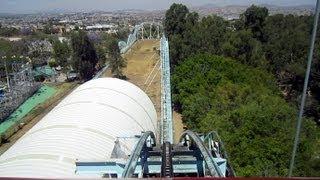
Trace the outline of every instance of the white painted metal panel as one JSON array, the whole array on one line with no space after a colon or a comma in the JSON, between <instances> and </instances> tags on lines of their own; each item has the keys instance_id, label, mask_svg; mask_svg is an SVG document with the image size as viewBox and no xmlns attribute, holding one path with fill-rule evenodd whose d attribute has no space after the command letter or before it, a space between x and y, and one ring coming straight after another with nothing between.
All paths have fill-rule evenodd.
<instances>
[{"instance_id":1,"label":"white painted metal panel","mask_svg":"<svg viewBox=\"0 0 320 180\"><path fill-rule=\"evenodd\" d=\"M128 82L122 80L111 78L100 78L88 82L78 87L21 138L7 151L0 158L0 176L21 177L73 177L75 174L75 161L78 159L96 160L109 159L116 140L119 140L122 149L128 156L133 149L137 139L131 138L136 135L140 135L142 131L156 131L157 118L155 108L148 96L136 86Z\"/></svg>"}]
</instances>

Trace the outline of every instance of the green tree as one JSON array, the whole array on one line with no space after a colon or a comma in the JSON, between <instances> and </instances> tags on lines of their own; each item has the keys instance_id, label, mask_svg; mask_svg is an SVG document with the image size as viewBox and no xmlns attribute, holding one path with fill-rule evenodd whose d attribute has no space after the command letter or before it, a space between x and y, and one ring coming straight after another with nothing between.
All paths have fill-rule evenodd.
<instances>
[{"instance_id":1,"label":"green tree","mask_svg":"<svg viewBox=\"0 0 320 180\"><path fill-rule=\"evenodd\" d=\"M55 40L53 43L53 56L55 59L57 64L58 64L63 67L65 67L69 65L68 60L70 58L71 54L71 50L69 46L68 42L64 41L60 42L59 40Z\"/></svg>"},{"instance_id":2,"label":"green tree","mask_svg":"<svg viewBox=\"0 0 320 180\"><path fill-rule=\"evenodd\" d=\"M90 41L86 33L86 32L80 30L73 33L71 38L72 52L73 68L80 73L81 79L86 80L90 80L93 76L95 71L95 67L98 61L97 55L94 46Z\"/></svg>"},{"instance_id":3,"label":"green tree","mask_svg":"<svg viewBox=\"0 0 320 180\"><path fill-rule=\"evenodd\" d=\"M243 176L287 176L288 168L292 146L297 110L293 104L287 102L282 98L275 82L275 78L270 74L265 71L242 64L236 61L219 56L215 56L200 54L187 59L177 66L172 78L173 98L174 104L179 106L184 122L188 127L197 131L205 133L214 130L218 131L226 145L230 160L238 175ZM304 120L305 125L302 133L298 157L298 165L294 175L305 176L311 176L316 172L317 152L319 136L316 125L309 119Z\"/></svg>"},{"instance_id":4,"label":"green tree","mask_svg":"<svg viewBox=\"0 0 320 180\"><path fill-rule=\"evenodd\" d=\"M238 30L240 31L230 33L227 41L222 45L222 49L223 53L225 56L234 58L239 60L241 63L255 67L263 67L263 68L267 67L267 61L265 58L264 51L263 53L262 45L259 41L252 37L252 34L250 30Z\"/></svg>"},{"instance_id":5,"label":"green tree","mask_svg":"<svg viewBox=\"0 0 320 180\"><path fill-rule=\"evenodd\" d=\"M44 26L43 31L45 34L49 34L49 35L53 33L53 31L52 24L50 23L48 23Z\"/></svg>"},{"instance_id":6,"label":"green tree","mask_svg":"<svg viewBox=\"0 0 320 180\"><path fill-rule=\"evenodd\" d=\"M263 41L263 30L262 30L266 19L268 15L268 9L265 7L260 7L253 5L252 4L241 16L242 20L243 19L245 27L251 29L252 33L253 33L254 37L261 41Z\"/></svg>"},{"instance_id":7,"label":"green tree","mask_svg":"<svg viewBox=\"0 0 320 180\"><path fill-rule=\"evenodd\" d=\"M10 28L4 27L5 28L0 28L0 36L10 37L12 36L16 36L20 34L20 31L18 29L11 27Z\"/></svg>"},{"instance_id":8,"label":"green tree","mask_svg":"<svg viewBox=\"0 0 320 180\"><path fill-rule=\"evenodd\" d=\"M1 52L0 56L10 56L13 50L12 43L9 41L2 39L0 39L0 54Z\"/></svg>"},{"instance_id":9,"label":"green tree","mask_svg":"<svg viewBox=\"0 0 320 180\"><path fill-rule=\"evenodd\" d=\"M222 44L225 42L226 38L226 32L228 32L228 22L226 21L221 17L215 16L209 16L202 18L201 22L198 25L196 31L197 32L196 36L198 37L196 41L193 43L199 43L198 47L199 51L197 52L206 52L214 54L221 55L222 53Z\"/></svg>"},{"instance_id":10,"label":"green tree","mask_svg":"<svg viewBox=\"0 0 320 180\"><path fill-rule=\"evenodd\" d=\"M187 127L202 132L207 132L214 129L219 131L229 151L231 162L236 169L237 174L245 176L286 176L293 142L293 135L298 103L302 90L309 40L312 28L312 16L277 15L269 16L266 8L252 6L241 15L241 19L233 22L227 22L215 16L202 18L200 22L196 13L186 13L181 23L173 22L168 25L169 30L170 54L172 69L172 95L175 109L180 112ZM299 147L295 172L295 176L318 176L320 171L319 164L320 143L319 130L310 117L320 124L320 70L320 42L317 42L315 51L305 112L304 126ZM205 55L207 53L227 56L235 59L232 60L217 56ZM174 28L182 30L178 31Z\"/></svg>"},{"instance_id":11,"label":"green tree","mask_svg":"<svg viewBox=\"0 0 320 180\"><path fill-rule=\"evenodd\" d=\"M307 22L309 18L296 17L292 15L286 15L288 16L280 15L275 15L273 16L269 16L265 23L264 32L267 41L264 48L266 53L266 56L272 66L272 69L275 73L285 69L289 69L290 64L294 64L304 62L307 56L308 48L308 40L310 32L309 30L310 26Z\"/></svg>"},{"instance_id":12,"label":"green tree","mask_svg":"<svg viewBox=\"0 0 320 180\"><path fill-rule=\"evenodd\" d=\"M171 5L170 9L166 11L164 24L165 32L167 36L170 40L171 35L177 34L181 34L185 31L186 25L186 19L187 15L189 12L188 8L184 5L175 3Z\"/></svg>"},{"instance_id":13,"label":"green tree","mask_svg":"<svg viewBox=\"0 0 320 180\"><path fill-rule=\"evenodd\" d=\"M52 60L49 60L48 64L51 68L55 67L59 66L58 65L55 59L50 59Z\"/></svg>"},{"instance_id":14,"label":"green tree","mask_svg":"<svg viewBox=\"0 0 320 180\"><path fill-rule=\"evenodd\" d=\"M101 67L105 66L107 59L107 53L105 49L105 47L104 49L101 45L97 45L96 48L98 60L98 64L100 68Z\"/></svg>"},{"instance_id":15,"label":"green tree","mask_svg":"<svg viewBox=\"0 0 320 180\"><path fill-rule=\"evenodd\" d=\"M117 30L117 33L116 34L118 39L121 40L126 41L128 37L128 36L130 33L130 29L128 27L124 26L119 26Z\"/></svg>"},{"instance_id":16,"label":"green tree","mask_svg":"<svg viewBox=\"0 0 320 180\"><path fill-rule=\"evenodd\" d=\"M125 77L123 74L122 69L126 67L127 64L125 59L121 56L120 50L118 44L118 40L115 38L111 36L110 36L108 41L107 48L109 60L109 65L111 69L113 76L118 78L125 79Z\"/></svg>"}]
</instances>

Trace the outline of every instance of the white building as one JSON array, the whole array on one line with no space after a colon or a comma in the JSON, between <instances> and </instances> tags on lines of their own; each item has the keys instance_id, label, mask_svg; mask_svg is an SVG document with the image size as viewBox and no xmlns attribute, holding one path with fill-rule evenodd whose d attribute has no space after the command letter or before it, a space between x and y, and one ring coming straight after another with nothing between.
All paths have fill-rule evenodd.
<instances>
[{"instance_id":1,"label":"white building","mask_svg":"<svg viewBox=\"0 0 320 180\"><path fill-rule=\"evenodd\" d=\"M69 95L22 137L8 150L0 157L0 176L5 177L17 177L60 178L75 177L76 160L106 160L110 159L116 141L120 143L122 153L126 158L132 151L137 141L137 138L130 138L140 134L144 131L151 131L156 132L157 118L156 112L154 106L148 96L140 89L136 86L126 81L112 78L102 78L90 81L80 86Z\"/></svg>"}]
</instances>

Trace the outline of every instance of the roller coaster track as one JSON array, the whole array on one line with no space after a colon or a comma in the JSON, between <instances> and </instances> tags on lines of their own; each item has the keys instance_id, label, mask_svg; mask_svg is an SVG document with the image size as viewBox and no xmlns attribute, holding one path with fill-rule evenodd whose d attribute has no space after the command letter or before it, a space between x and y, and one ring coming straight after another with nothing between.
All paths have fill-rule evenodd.
<instances>
[{"instance_id":1,"label":"roller coaster track","mask_svg":"<svg viewBox=\"0 0 320 180\"><path fill-rule=\"evenodd\" d=\"M167 142L166 141L163 145L162 150L162 158L161 173L161 177L173 177L173 173L172 156L172 147L171 143Z\"/></svg>"},{"instance_id":2,"label":"roller coaster track","mask_svg":"<svg viewBox=\"0 0 320 180\"><path fill-rule=\"evenodd\" d=\"M203 141L206 146L212 153L214 157L221 157L226 159L227 161L228 162L229 159L223 142L220 137L216 131L212 131L206 135ZM236 175L230 163L228 163L227 162L226 176L232 177L236 176ZM214 143L218 143L220 148L219 150L214 150Z\"/></svg>"},{"instance_id":3,"label":"roller coaster track","mask_svg":"<svg viewBox=\"0 0 320 180\"><path fill-rule=\"evenodd\" d=\"M231 177L236 176L230 164L226 161L228 158L223 143L218 135L215 131L210 132L207 136L203 137L189 130L186 131L181 135L179 144L173 146L173 128L171 96L170 71L169 48L169 43L167 38L163 35L160 40L161 83L161 112L160 125L158 134L160 143L157 147L154 133L149 131L143 133L135 147L135 148L126 164L121 178L146 177L181 177L188 176L205 177L209 176L214 177ZM139 37L139 31L142 31L142 36L144 23L136 26L131 35L129 35L127 43L123 42L118 43L122 53L127 52Z\"/></svg>"},{"instance_id":4,"label":"roller coaster track","mask_svg":"<svg viewBox=\"0 0 320 180\"><path fill-rule=\"evenodd\" d=\"M172 112L171 91L170 74L170 70L169 49L169 44L167 39L164 35L160 40L160 44L161 66L161 70L162 74L161 79L161 123L160 131L161 129L161 135L160 139L161 143L168 142L173 143L173 129Z\"/></svg>"},{"instance_id":5,"label":"roller coaster track","mask_svg":"<svg viewBox=\"0 0 320 180\"><path fill-rule=\"evenodd\" d=\"M147 157L146 152L147 154L147 149L152 147L156 145L155 142L156 144L154 133L150 131L146 131L148 132L143 133L130 157L130 158L127 164L124 169L122 177L125 178L132 178L139 159L140 157L141 159L141 161L146 161Z\"/></svg>"},{"instance_id":6,"label":"roller coaster track","mask_svg":"<svg viewBox=\"0 0 320 180\"><path fill-rule=\"evenodd\" d=\"M197 134L188 130L181 135L179 145L173 145L169 142L162 143L162 147L156 146L155 139L153 132L145 132L140 138L126 165L122 174L122 178L145 177L166 177L164 178L173 177L193 176L202 177L233 177L234 175L232 168L226 174L222 171L224 168L219 167L219 162L221 167L221 161L216 160L219 155L213 151L208 149L205 142L211 139L214 133L207 135L205 141ZM159 172L155 172L151 170L153 165L158 165L159 169ZM183 170L185 169L189 169L189 171Z\"/></svg>"},{"instance_id":7,"label":"roller coaster track","mask_svg":"<svg viewBox=\"0 0 320 180\"><path fill-rule=\"evenodd\" d=\"M217 164L213 159L212 155L206 147L203 142L201 138L195 133L193 131L187 130L181 135L180 142L183 141L185 142L183 143L187 143L187 141L193 141L197 147L198 147L201 152L201 154L206 164L207 165L211 176L216 177L223 177L223 175ZM188 137L192 139L187 139L186 136L190 136Z\"/></svg>"}]
</instances>

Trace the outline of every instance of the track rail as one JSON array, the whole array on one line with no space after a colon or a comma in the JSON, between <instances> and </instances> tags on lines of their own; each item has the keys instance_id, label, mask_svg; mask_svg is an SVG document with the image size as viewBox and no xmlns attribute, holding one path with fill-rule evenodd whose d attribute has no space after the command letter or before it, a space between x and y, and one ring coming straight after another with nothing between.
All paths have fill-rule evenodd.
<instances>
[{"instance_id":1,"label":"track rail","mask_svg":"<svg viewBox=\"0 0 320 180\"><path fill-rule=\"evenodd\" d=\"M200 137L195 133L189 130L183 132L180 138L180 142L184 142L184 144L187 144L189 140L193 141L197 147L198 147L205 162L208 167L209 172L212 177L223 177L223 173L220 170L217 164L213 159L213 157L209 151L204 144ZM186 138L189 137L190 139Z\"/></svg>"},{"instance_id":2,"label":"track rail","mask_svg":"<svg viewBox=\"0 0 320 180\"><path fill-rule=\"evenodd\" d=\"M172 110L171 93L170 70L169 47L168 39L163 35L160 40L160 47L161 87L161 117L159 123L160 125L158 133L161 147L152 148L155 146L155 138L154 133L149 131L144 133L140 138L125 167L121 178L132 178L136 176L135 172L143 175L143 177L151 177L148 175L155 175L154 170L149 173L149 165L156 163L156 164L161 165L157 172L157 177L161 177L170 178L176 175L178 176L184 173L192 173L199 177L211 176L212 177L225 177L225 173L221 173L226 169L223 163L222 171L218 165L220 158L227 158L227 155L221 139L215 131L210 132L204 139L201 139L199 135L189 130L185 131L180 137L180 141L183 145L180 144L175 146L172 145L173 141L173 125ZM135 27L134 32L129 37L127 43L122 43L124 48L122 49L124 52L128 50L135 41L137 40L140 28L143 32L143 24ZM227 162L227 177L234 177L235 174L231 166ZM190 169L190 165L194 166L196 163L197 168L194 173L191 169L191 171L181 171L182 168ZM220 147L215 150L215 144L217 141L219 145L222 145L223 154L221 156ZM156 65L145 82L146 85L150 77L156 67ZM177 174L174 174L173 168L173 164L178 162L175 166ZM141 169L136 169L137 165L141 165ZM177 158L181 158L183 160L177 160ZM197 158L195 160L191 158Z\"/></svg>"},{"instance_id":3,"label":"track rail","mask_svg":"<svg viewBox=\"0 0 320 180\"><path fill-rule=\"evenodd\" d=\"M220 137L216 131L212 131L206 135L203 141L206 145L207 142L207 147L213 154L214 152L215 157L219 157L220 156L226 159L228 163L227 164L227 177L235 177L236 175L232 167L229 163L228 155L227 154L226 150L224 146L224 144ZM219 146L221 147L219 152L214 151L212 146L214 142L212 141L218 142Z\"/></svg>"},{"instance_id":4,"label":"track rail","mask_svg":"<svg viewBox=\"0 0 320 180\"><path fill-rule=\"evenodd\" d=\"M166 142L163 144L162 151L162 158L161 173L161 177L167 177L165 178L173 177L173 173L172 156L172 146L170 142Z\"/></svg>"},{"instance_id":5,"label":"track rail","mask_svg":"<svg viewBox=\"0 0 320 180\"><path fill-rule=\"evenodd\" d=\"M156 145L156 140L153 132L149 131L143 133L130 157L130 158L127 164L126 165L122 175L122 178L132 178L139 159L140 157L142 162L146 160L147 157L146 156L145 149L151 146L152 147ZM151 143L148 145L149 141Z\"/></svg>"}]
</instances>

